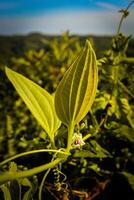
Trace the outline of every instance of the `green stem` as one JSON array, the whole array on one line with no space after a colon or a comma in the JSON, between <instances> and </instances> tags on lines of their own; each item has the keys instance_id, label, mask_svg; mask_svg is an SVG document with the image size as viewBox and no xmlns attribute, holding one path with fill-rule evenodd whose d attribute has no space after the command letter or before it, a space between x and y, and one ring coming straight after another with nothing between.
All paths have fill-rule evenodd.
<instances>
[{"instance_id":1,"label":"green stem","mask_svg":"<svg viewBox=\"0 0 134 200\"><path fill-rule=\"evenodd\" d=\"M123 13L120 20L117 32L117 36L119 34L123 21L126 17L124 14L125 13ZM125 12L127 12L134 2L134 0L132 0L128 5L125 10Z\"/></svg>"},{"instance_id":2,"label":"green stem","mask_svg":"<svg viewBox=\"0 0 134 200\"><path fill-rule=\"evenodd\" d=\"M85 141L91 137L92 135L93 134L89 133L83 137L83 141Z\"/></svg>"},{"instance_id":3,"label":"green stem","mask_svg":"<svg viewBox=\"0 0 134 200\"><path fill-rule=\"evenodd\" d=\"M42 200L42 191L44 183L51 169L52 168L49 168L44 175L44 176L41 182L39 189L38 199L41 200ZM55 154L52 159L51 162L54 160L56 154Z\"/></svg>"},{"instance_id":4,"label":"green stem","mask_svg":"<svg viewBox=\"0 0 134 200\"><path fill-rule=\"evenodd\" d=\"M92 136L96 136L99 131L101 128L101 127L103 124L105 120L105 118L103 118L98 125L97 119L96 121L97 123L95 127L95 132L93 134L89 133L83 137L83 141L85 141L91 137Z\"/></svg>"},{"instance_id":5,"label":"green stem","mask_svg":"<svg viewBox=\"0 0 134 200\"><path fill-rule=\"evenodd\" d=\"M132 64L133 66L134 62L134 57L127 57L123 58L120 62L126 64ZM130 67L131 67L131 66L130 65Z\"/></svg>"},{"instance_id":6,"label":"green stem","mask_svg":"<svg viewBox=\"0 0 134 200\"><path fill-rule=\"evenodd\" d=\"M129 92L129 88L128 90L127 88L119 79L118 82L119 87L120 87L128 94L133 98L134 98L134 94L130 91Z\"/></svg>"},{"instance_id":7,"label":"green stem","mask_svg":"<svg viewBox=\"0 0 134 200\"><path fill-rule=\"evenodd\" d=\"M41 184L39 188L39 192L38 199L41 200L42 200L42 192L43 186L47 176L48 176L49 173L51 169L50 167L46 172L42 180Z\"/></svg>"},{"instance_id":8,"label":"green stem","mask_svg":"<svg viewBox=\"0 0 134 200\"><path fill-rule=\"evenodd\" d=\"M42 149L38 150L34 150L22 153L16 155L12 157L7 159L0 163L0 167L1 166L11 161L21 157L24 156L25 156L37 153L50 152L58 153L68 155L68 153L66 152L64 152L60 150L46 149Z\"/></svg>"},{"instance_id":9,"label":"green stem","mask_svg":"<svg viewBox=\"0 0 134 200\"><path fill-rule=\"evenodd\" d=\"M73 135L74 131L74 123L71 123L68 127L68 138L67 149L67 153L69 153L71 148L72 140Z\"/></svg>"},{"instance_id":10,"label":"green stem","mask_svg":"<svg viewBox=\"0 0 134 200\"><path fill-rule=\"evenodd\" d=\"M52 149L56 149L54 137L52 140L50 139Z\"/></svg>"},{"instance_id":11,"label":"green stem","mask_svg":"<svg viewBox=\"0 0 134 200\"><path fill-rule=\"evenodd\" d=\"M0 177L0 184L4 184L2 183L13 180L18 178L22 178L31 176L35 174L37 174L50 168L52 168L61 162L64 161L64 158L58 158L53 161L43 165L24 171L16 172L11 172L11 171L3 173Z\"/></svg>"},{"instance_id":12,"label":"green stem","mask_svg":"<svg viewBox=\"0 0 134 200\"><path fill-rule=\"evenodd\" d=\"M118 70L119 66L116 66L112 68L112 74L113 80L112 89L109 101L114 97L112 96L117 96L117 86L118 78L118 74L119 68ZM108 108L108 110L109 110L109 109Z\"/></svg>"}]
</instances>

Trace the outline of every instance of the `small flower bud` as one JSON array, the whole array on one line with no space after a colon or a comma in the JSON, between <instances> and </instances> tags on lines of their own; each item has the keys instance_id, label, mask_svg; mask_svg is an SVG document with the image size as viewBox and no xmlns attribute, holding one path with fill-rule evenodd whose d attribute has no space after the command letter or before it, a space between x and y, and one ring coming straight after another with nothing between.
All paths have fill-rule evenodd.
<instances>
[{"instance_id":1,"label":"small flower bud","mask_svg":"<svg viewBox=\"0 0 134 200\"><path fill-rule=\"evenodd\" d=\"M82 138L82 134L80 133L74 133L72 140L72 147L77 148L78 146L78 148L84 145L85 143Z\"/></svg>"}]
</instances>

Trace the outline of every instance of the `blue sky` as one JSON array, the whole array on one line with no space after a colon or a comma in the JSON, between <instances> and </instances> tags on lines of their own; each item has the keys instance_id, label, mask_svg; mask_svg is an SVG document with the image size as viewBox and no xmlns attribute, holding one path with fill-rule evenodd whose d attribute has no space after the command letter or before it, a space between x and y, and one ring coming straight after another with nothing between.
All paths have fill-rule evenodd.
<instances>
[{"instance_id":1,"label":"blue sky","mask_svg":"<svg viewBox=\"0 0 134 200\"><path fill-rule=\"evenodd\" d=\"M15 34L24 34L32 32L40 32L54 34L60 34L66 31L66 30L70 30L70 33L87 34L99 34L103 35L108 34L114 34L116 31L120 17L118 10L126 7L130 1L130 0L97 0L0 0L0 34L4 34L8 35ZM134 8L132 8L130 16L125 20L123 27L123 31L127 34L134 34Z\"/></svg>"}]
</instances>

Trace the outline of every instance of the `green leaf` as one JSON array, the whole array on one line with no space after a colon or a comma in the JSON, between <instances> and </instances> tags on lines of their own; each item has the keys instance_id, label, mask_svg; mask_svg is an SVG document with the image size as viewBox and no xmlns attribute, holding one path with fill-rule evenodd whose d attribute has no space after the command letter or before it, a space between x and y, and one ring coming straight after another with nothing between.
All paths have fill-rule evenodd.
<instances>
[{"instance_id":1,"label":"green leaf","mask_svg":"<svg viewBox=\"0 0 134 200\"><path fill-rule=\"evenodd\" d=\"M21 183L23 186L28 187L30 188L25 192L25 193L22 200L31 200L32 198L33 189L32 184L29 180L28 178L24 178Z\"/></svg>"},{"instance_id":2,"label":"green leaf","mask_svg":"<svg viewBox=\"0 0 134 200\"><path fill-rule=\"evenodd\" d=\"M134 143L134 130L131 128L125 125L120 125L120 128L116 129L113 131L114 135L116 135L116 137L126 139L131 142Z\"/></svg>"},{"instance_id":3,"label":"green leaf","mask_svg":"<svg viewBox=\"0 0 134 200\"><path fill-rule=\"evenodd\" d=\"M24 178L21 182L21 186L22 184L23 186L32 188L32 184L29 180L28 178Z\"/></svg>"},{"instance_id":4,"label":"green leaf","mask_svg":"<svg viewBox=\"0 0 134 200\"><path fill-rule=\"evenodd\" d=\"M94 52L88 40L86 43L85 47L80 55L74 62L70 67L65 74L58 87L56 91L55 98L55 106L57 114L60 120L67 126L72 122L76 124L81 121L90 109L94 100L96 92L97 87L98 77L96 57Z\"/></svg>"},{"instance_id":5,"label":"green leaf","mask_svg":"<svg viewBox=\"0 0 134 200\"><path fill-rule=\"evenodd\" d=\"M9 187L4 186L6 185L1 185L0 188L4 194L4 200L11 200L11 197L10 192L8 188Z\"/></svg>"},{"instance_id":6,"label":"green leaf","mask_svg":"<svg viewBox=\"0 0 134 200\"><path fill-rule=\"evenodd\" d=\"M54 97L52 96L45 90L30 80L26 78L20 74L11 70L12 69L6 68L6 73L9 79L29 109L39 123L42 127L47 133L52 141L54 140L54 134L59 127L60 126L60 122L56 114L54 106Z\"/></svg>"},{"instance_id":7,"label":"green leaf","mask_svg":"<svg viewBox=\"0 0 134 200\"><path fill-rule=\"evenodd\" d=\"M100 158L100 159L102 158L111 157L110 153L105 149L100 146L95 140L91 140L88 145L88 150L84 150L78 151L75 152L74 157L81 157L88 158L86 157L95 158Z\"/></svg>"},{"instance_id":8,"label":"green leaf","mask_svg":"<svg viewBox=\"0 0 134 200\"><path fill-rule=\"evenodd\" d=\"M20 181L16 179L16 180L11 181L10 184L10 193L13 200L21 200L21 188Z\"/></svg>"},{"instance_id":9,"label":"green leaf","mask_svg":"<svg viewBox=\"0 0 134 200\"><path fill-rule=\"evenodd\" d=\"M31 200L32 198L32 190L30 189L26 192L25 193L22 200Z\"/></svg>"},{"instance_id":10,"label":"green leaf","mask_svg":"<svg viewBox=\"0 0 134 200\"><path fill-rule=\"evenodd\" d=\"M125 177L128 181L128 182L133 190L134 190L134 175L130 173L123 171L125 172L121 172L121 174L125 176Z\"/></svg>"}]
</instances>

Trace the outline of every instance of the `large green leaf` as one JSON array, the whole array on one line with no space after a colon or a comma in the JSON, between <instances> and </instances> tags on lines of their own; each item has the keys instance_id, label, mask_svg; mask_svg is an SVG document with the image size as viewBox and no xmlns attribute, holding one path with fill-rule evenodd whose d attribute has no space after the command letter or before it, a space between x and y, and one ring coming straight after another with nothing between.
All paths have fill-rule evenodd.
<instances>
[{"instance_id":1,"label":"large green leaf","mask_svg":"<svg viewBox=\"0 0 134 200\"><path fill-rule=\"evenodd\" d=\"M82 120L83 118L87 113L90 109L95 97L97 87L98 77L96 58L95 54L88 40L86 43L85 47L80 55L74 62L70 67L65 74L58 87L56 91L55 98L55 106L57 114L59 118L64 124L68 125L72 122L75 124Z\"/></svg>"},{"instance_id":2,"label":"large green leaf","mask_svg":"<svg viewBox=\"0 0 134 200\"><path fill-rule=\"evenodd\" d=\"M52 96L45 90L30 80L26 78L20 74L11 70L12 69L6 68L6 73L9 79L12 83L19 94L31 112L37 120L42 127L47 133L52 141L54 140L54 135L55 131L59 128L60 124L60 122L56 114L54 106L54 97Z\"/></svg>"}]
</instances>

